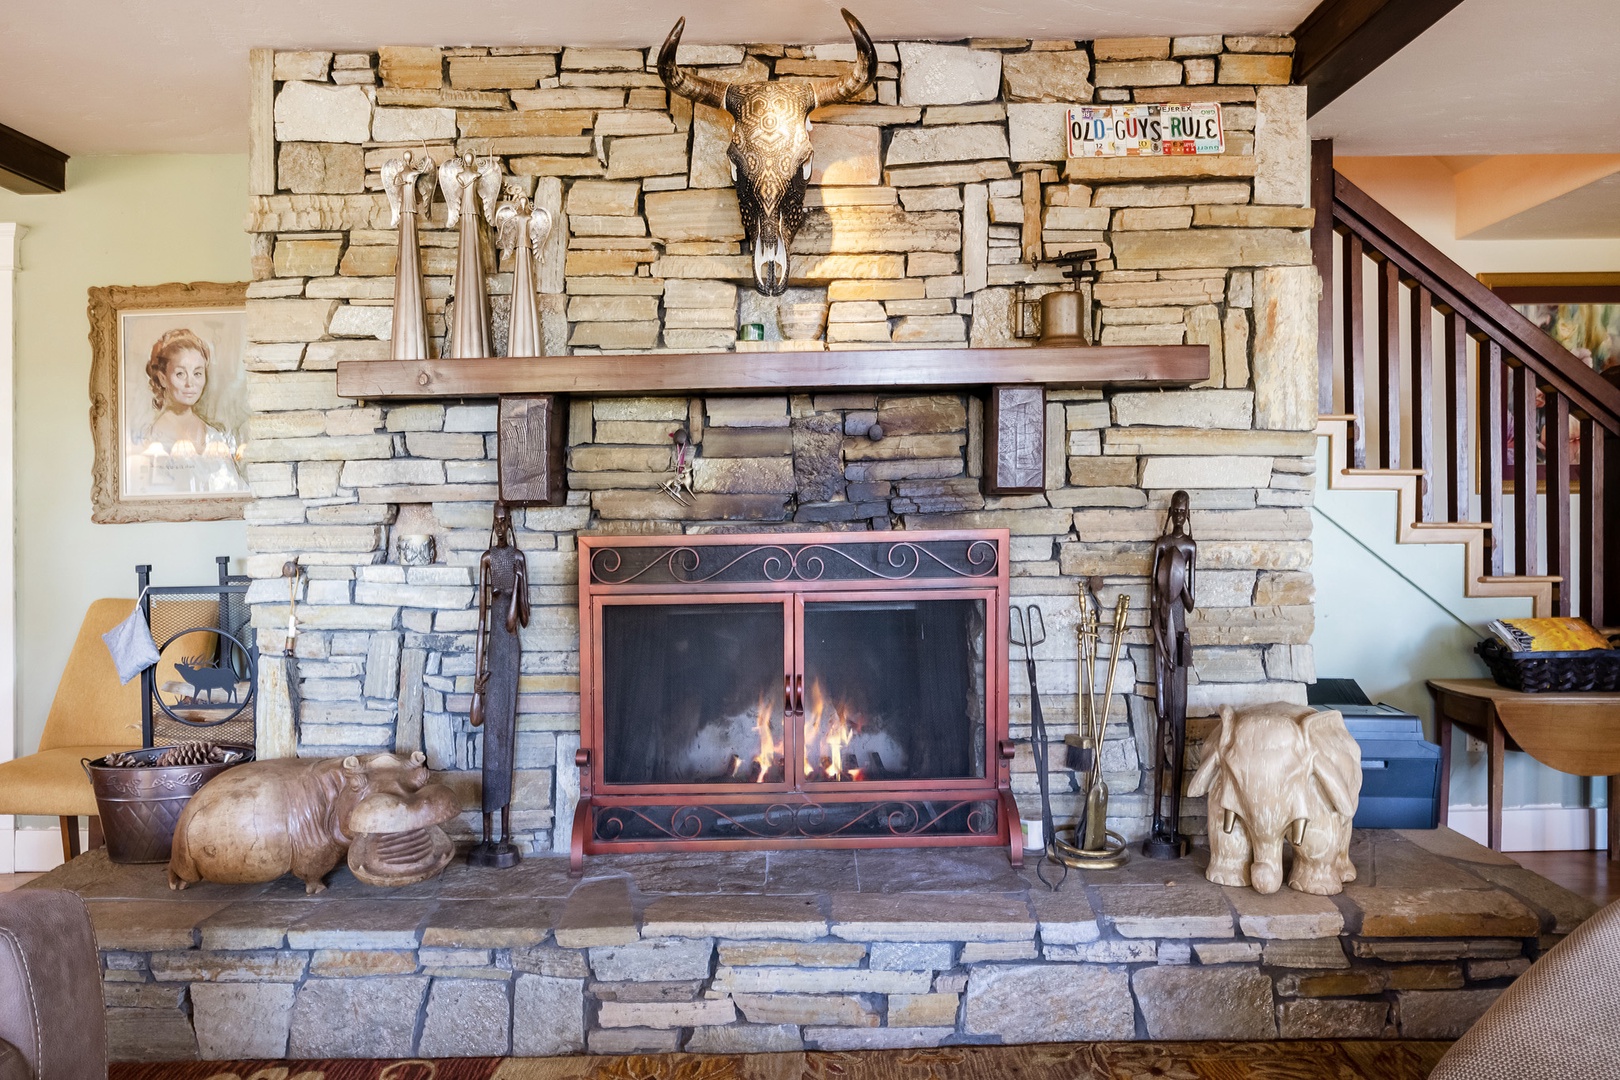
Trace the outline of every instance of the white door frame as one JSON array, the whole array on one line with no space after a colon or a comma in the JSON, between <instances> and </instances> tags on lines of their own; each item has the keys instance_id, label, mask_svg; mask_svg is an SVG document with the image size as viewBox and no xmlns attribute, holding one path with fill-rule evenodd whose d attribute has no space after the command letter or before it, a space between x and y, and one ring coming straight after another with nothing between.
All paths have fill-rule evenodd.
<instances>
[{"instance_id":1,"label":"white door frame","mask_svg":"<svg viewBox=\"0 0 1620 1080\"><path fill-rule=\"evenodd\" d=\"M20 265L20 242L27 228L14 223L0 223L0 761L11 761L17 753L16 612L15 549L14 426L15 281ZM14 816L0 814L0 873L12 872L16 865Z\"/></svg>"}]
</instances>

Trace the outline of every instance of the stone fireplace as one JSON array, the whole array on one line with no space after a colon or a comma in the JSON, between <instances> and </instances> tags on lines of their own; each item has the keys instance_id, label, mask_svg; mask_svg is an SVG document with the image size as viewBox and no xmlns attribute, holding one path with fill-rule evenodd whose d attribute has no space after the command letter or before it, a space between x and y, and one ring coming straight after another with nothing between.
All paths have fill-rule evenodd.
<instances>
[{"instance_id":1,"label":"stone fireplace","mask_svg":"<svg viewBox=\"0 0 1620 1080\"><path fill-rule=\"evenodd\" d=\"M1009 792L1005 665L1009 535L1005 531L902 533L862 532L581 539L582 802L573 825L573 855L710 846L741 848L922 846L1001 843L1018 862L1016 809Z\"/></svg>"},{"instance_id":2,"label":"stone fireplace","mask_svg":"<svg viewBox=\"0 0 1620 1080\"><path fill-rule=\"evenodd\" d=\"M582 722L594 716L580 651L581 539L799 532L885 534L916 541L940 530L1007 530L1005 586L1017 603L1041 605L1050 635L1035 657L1052 739L1074 728L1078 588L1131 596L1132 612L1102 759L1114 830L1140 838L1150 817L1142 780L1154 723L1145 606L1149 548L1173 489L1189 489L1201 558L1192 713L1255 700L1301 700L1312 676L1309 511L1315 418L1314 307L1304 90L1290 86L1287 38L1214 37L1101 42L1001 39L953 44L879 42L879 76L863 100L817 111L806 221L790 254L795 279L782 299L755 295L724 155L725 116L664 92L644 50L382 47L372 52L255 52L248 225L256 252L250 293L249 572L262 646L279 651L288 598L280 567L296 555L309 576L299 599L301 711L292 717L277 686L266 686L261 752L310 755L416 748L475 805L481 735L466 722L472 682L475 572L496 492L496 400L476 397L415 401L339 397L338 364L388 358L394 241L378 169L405 149L493 154L556 220L537 274L547 354L753 352L790 374L795 357L836 350L1019 348L1017 306L1062 285L1051 258L1080 246L1099 250L1089 327L1100 345L1207 347L1208 377L1190 388L1048 386L1033 494L985 494L986 402L969 387L574 395L567 404L567 502L517 512L517 541L527 554L535 615L523 639L514 827L532 852L570 850ZM1221 156L1065 160L1062 121L1069 103L1220 102L1228 141ZM680 61L727 79L825 74L845 68L848 45L682 46ZM985 684L1006 688L1010 790L1026 816L1035 811L1026 675L990 651ZM436 200L420 233L431 334L441 337L456 238ZM695 499L682 506L658 489L672 474L672 431L686 429L695 459ZM400 565L396 537L434 534L434 565ZM505 262L488 273L500 346L512 273ZM1075 809L1069 775L1053 773L1057 814ZM762 323L766 341L739 341L739 324ZM997 764L993 716L984 753Z\"/></svg>"}]
</instances>

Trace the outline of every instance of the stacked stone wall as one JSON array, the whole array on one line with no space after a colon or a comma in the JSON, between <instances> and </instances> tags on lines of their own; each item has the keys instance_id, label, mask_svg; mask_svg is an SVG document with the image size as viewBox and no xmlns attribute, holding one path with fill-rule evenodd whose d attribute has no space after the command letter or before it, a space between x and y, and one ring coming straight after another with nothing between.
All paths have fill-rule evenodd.
<instances>
[{"instance_id":1,"label":"stacked stone wall","mask_svg":"<svg viewBox=\"0 0 1620 1080\"><path fill-rule=\"evenodd\" d=\"M309 575L300 599L301 716L264 716L266 745L307 755L418 748L474 801L481 743L465 720L472 675L475 569L495 495L495 404L485 401L380 405L335 396L337 362L388 357L394 242L378 169L406 149L493 155L556 219L538 272L546 352L1017 347L1015 297L1057 287L1050 257L1080 246L1101 251L1094 296L1100 344L1208 344L1213 359L1208 383L1180 391L1052 391L1047 408L1047 492L1037 496L981 496L982 406L967 394L574 399L569 410L568 504L517 515L534 591L520 696L516 825L535 849L550 849L572 809L579 721L575 538L579 532L1008 527L1016 599L1044 606L1049 636L1037 659L1054 740L1074 724L1077 587L1093 578L1106 605L1124 591L1133 604L1104 759L1116 829L1140 836L1148 814L1142 787L1153 727L1145 605L1148 552L1173 489L1190 491L1201 555L1192 712L1256 700L1301 700L1312 674L1309 506L1314 464L1315 306L1303 89L1287 86L1292 42L1284 37L1203 37L1086 41L880 42L878 79L861 100L813 113L816 155L805 224L792 249L793 288L780 301L756 295L725 155L725 115L665 93L645 51L562 48L386 48L364 53L279 52L259 70L251 159L263 181L249 203L255 279L250 288L249 564L255 619L267 648L279 648L287 604L281 564L296 554ZM1068 104L1221 101L1228 153L1219 156L1066 160L1062 132ZM682 47L681 60L727 80L841 73L854 54L844 45ZM421 232L431 333L442 338L456 240L436 201ZM695 505L683 507L658 490L672 474L671 431L686 426L697 454ZM398 566L392 539L413 532L437 536L435 566ZM511 265L490 263L497 343L504 339ZM1021 662L1012 669L1014 735L1028 736L1028 691ZM1015 780L1026 810L1037 785L1026 753ZM738 342L738 324L759 322L767 341ZM1069 774L1057 774L1059 812L1070 810Z\"/></svg>"}]
</instances>

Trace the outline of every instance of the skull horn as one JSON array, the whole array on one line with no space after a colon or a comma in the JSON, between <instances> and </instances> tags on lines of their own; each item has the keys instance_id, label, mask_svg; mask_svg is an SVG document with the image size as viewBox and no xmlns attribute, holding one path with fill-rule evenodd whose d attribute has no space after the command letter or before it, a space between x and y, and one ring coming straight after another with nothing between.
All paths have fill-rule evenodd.
<instances>
[{"instance_id":1,"label":"skull horn","mask_svg":"<svg viewBox=\"0 0 1620 1080\"><path fill-rule=\"evenodd\" d=\"M849 27L854 39L857 55L855 66L849 75L839 78L822 78L809 80L817 107L850 100L861 93L872 83L877 67L876 51L869 34L855 16L848 9L841 9L841 14Z\"/></svg>"},{"instance_id":2,"label":"skull horn","mask_svg":"<svg viewBox=\"0 0 1620 1080\"><path fill-rule=\"evenodd\" d=\"M658 58L658 69L661 79L668 90L697 102L716 108L724 109L727 83L697 74L677 64L675 58L678 46L684 27L684 17L680 17L675 24L660 50Z\"/></svg>"}]
</instances>

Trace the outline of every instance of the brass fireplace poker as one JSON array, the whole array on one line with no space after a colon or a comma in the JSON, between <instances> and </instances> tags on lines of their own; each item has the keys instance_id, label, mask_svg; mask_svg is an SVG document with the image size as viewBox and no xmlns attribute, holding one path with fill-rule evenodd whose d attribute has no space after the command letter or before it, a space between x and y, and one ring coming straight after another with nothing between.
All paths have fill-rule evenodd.
<instances>
[{"instance_id":1,"label":"brass fireplace poker","mask_svg":"<svg viewBox=\"0 0 1620 1080\"><path fill-rule=\"evenodd\" d=\"M1116 599L1113 622L1113 634L1101 710L1097 707L1095 674L1100 647L1101 628L1097 602L1083 582L1080 587L1080 615L1077 627L1079 643L1077 701L1078 733L1065 737L1067 766L1078 774L1083 803L1076 825L1057 830L1050 843L1049 855L1066 866L1087 869L1110 869L1122 865L1129 858L1124 837L1106 828L1109 791L1101 770L1102 749L1113 696L1112 689L1129 612L1129 597L1122 592ZM1061 839L1063 833L1073 833L1076 843L1070 844Z\"/></svg>"}]
</instances>

